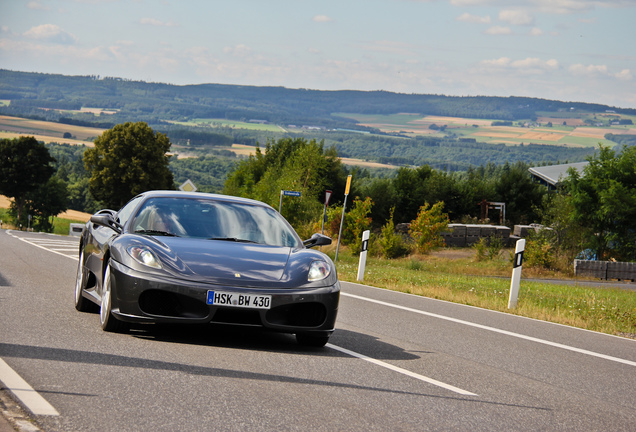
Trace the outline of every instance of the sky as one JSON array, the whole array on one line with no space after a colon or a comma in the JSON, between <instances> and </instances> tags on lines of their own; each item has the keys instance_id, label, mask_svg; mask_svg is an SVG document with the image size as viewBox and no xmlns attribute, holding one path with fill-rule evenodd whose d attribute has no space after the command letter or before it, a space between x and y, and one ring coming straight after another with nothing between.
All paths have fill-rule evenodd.
<instances>
[{"instance_id":1,"label":"sky","mask_svg":"<svg viewBox=\"0 0 636 432\"><path fill-rule=\"evenodd\" d=\"M623 108L636 108L636 0L72 0L0 0L0 69L73 75L95 75L180 85L210 83L330 90L382 90L411 94L440 94L456 96L519 96L603 104Z\"/></svg>"}]
</instances>

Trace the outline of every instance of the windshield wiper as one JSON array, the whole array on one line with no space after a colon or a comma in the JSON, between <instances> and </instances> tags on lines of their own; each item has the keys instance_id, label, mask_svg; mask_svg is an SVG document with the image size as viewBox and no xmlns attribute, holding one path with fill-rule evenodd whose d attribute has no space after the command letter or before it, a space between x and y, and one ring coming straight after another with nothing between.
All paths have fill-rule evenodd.
<instances>
[{"instance_id":1,"label":"windshield wiper","mask_svg":"<svg viewBox=\"0 0 636 432\"><path fill-rule=\"evenodd\" d=\"M246 239L242 239L231 237L224 237L226 238L220 237L213 237L208 239L209 240L229 241L235 242L252 243L258 243L258 242Z\"/></svg>"},{"instance_id":2,"label":"windshield wiper","mask_svg":"<svg viewBox=\"0 0 636 432\"><path fill-rule=\"evenodd\" d=\"M158 235L164 236L179 237L177 234L172 233L164 231L156 230L138 230L133 233L137 234Z\"/></svg>"}]
</instances>

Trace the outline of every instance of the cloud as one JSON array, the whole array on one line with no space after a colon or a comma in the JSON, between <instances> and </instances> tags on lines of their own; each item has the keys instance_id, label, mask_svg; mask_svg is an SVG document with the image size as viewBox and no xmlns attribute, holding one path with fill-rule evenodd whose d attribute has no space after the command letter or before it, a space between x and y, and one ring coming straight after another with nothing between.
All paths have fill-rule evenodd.
<instances>
[{"instance_id":1,"label":"cloud","mask_svg":"<svg viewBox=\"0 0 636 432\"><path fill-rule=\"evenodd\" d=\"M238 45L231 47L225 47L223 50L224 53L229 54L236 57L246 57L252 54L253 50L250 47L243 44L238 44Z\"/></svg>"},{"instance_id":2,"label":"cloud","mask_svg":"<svg viewBox=\"0 0 636 432\"><path fill-rule=\"evenodd\" d=\"M634 7L634 0L450 0L451 5L462 7L484 7L484 6L505 8L516 7L521 7L549 14L576 14L600 8L609 8L630 7Z\"/></svg>"},{"instance_id":3,"label":"cloud","mask_svg":"<svg viewBox=\"0 0 636 432\"><path fill-rule=\"evenodd\" d=\"M458 21L473 23L484 24L490 24L491 22L490 16L484 16L484 17L468 14L470 13L465 13L456 18L457 22Z\"/></svg>"},{"instance_id":4,"label":"cloud","mask_svg":"<svg viewBox=\"0 0 636 432\"><path fill-rule=\"evenodd\" d=\"M34 27L33 27L23 34L28 38L47 42L65 45L73 44L78 40L75 36L65 31L58 26L53 24L46 24Z\"/></svg>"},{"instance_id":5,"label":"cloud","mask_svg":"<svg viewBox=\"0 0 636 432\"><path fill-rule=\"evenodd\" d=\"M330 17L325 15L317 15L312 18L312 19L314 22L321 23L330 22L334 20Z\"/></svg>"},{"instance_id":6,"label":"cloud","mask_svg":"<svg viewBox=\"0 0 636 432\"><path fill-rule=\"evenodd\" d=\"M539 58L529 57L525 59L515 60L514 61L507 57L500 57L502 58L485 60L480 62L480 65L486 69L513 70L518 73L539 75L549 71L553 71L559 69L559 62L555 59L543 60Z\"/></svg>"},{"instance_id":7,"label":"cloud","mask_svg":"<svg viewBox=\"0 0 636 432\"><path fill-rule=\"evenodd\" d=\"M482 65L498 67L507 67L511 62L510 58L504 57L497 59L483 60L481 63Z\"/></svg>"},{"instance_id":8,"label":"cloud","mask_svg":"<svg viewBox=\"0 0 636 432\"><path fill-rule=\"evenodd\" d=\"M632 80L633 77L631 72L629 69L625 69L620 72L616 74L614 76L620 80L628 81Z\"/></svg>"},{"instance_id":9,"label":"cloud","mask_svg":"<svg viewBox=\"0 0 636 432\"><path fill-rule=\"evenodd\" d=\"M171 21L165 22L152 18L141 18L139 22L143 25L148 25L162 27L176 27L179 25Z\"/></svg>"},{"instance_id":10,"label":"cloud","mask_svg":"<svg viewBox=\"0 0 636 432\"><path fill-rule=\"evenodd\" d=\"M534 17L524 10L501 10L499 13L499 20L506 22L512 25L523 26L529 26L534 24Z\"/></svg>"},{"instance_id":11,"label":"cloud","mask_svg":"<svg viewBox=\"0 0 636 432\"><path fill-rule=\"evenodd\" d=\"M508 35L512 34L512 30L508 27L498 26L494 26L489 28L483 33L490 35Z\"/></svg>"},{"instance_id":12,"label":"cloud","mask_svg":"<svg viewBox=\"0 0 636 432\"><path fill-rule=\"evenodd\" d=\"M588 65L586 66L582 64L572 64L568 69L573 75L582 76L588 76L607 75L608 70L606 65Z\"/></svg>"},{"instance_id":13,"label":"cloud","mask_svg":"<svg viewBox=\"0 0 636 432\"><path fill-rule=\"evenodd\" d=\"M530 35L533 36L539 36L543 35L543 31L539 28L535 27L530 30Z\"/></svg>"},{"instance_id":14,"label":"cloud","mask_svg":"<svg viewBox=\"0 0 636 432\"><path fill-rule=\"evenodd\" d=\"M46 11L50 10L50 8L41 4L40 2L36 1L31 1L27 4L27 8L28 8L32 10L42 10Z\"/></svg>"},{"instance_id":15,"label":"cloud","mask_svg":"<svg viewBox=\"0 0 636 432\"><path fill-rule=\"evenodd\" d=\"M519 69L527 69L525 70L533 69L552 70L558 68L558 61L554 59L544 61L538 58L525 58L527 59L518 60L511 63L511 67Z\"/></svg>"}]
</instances>

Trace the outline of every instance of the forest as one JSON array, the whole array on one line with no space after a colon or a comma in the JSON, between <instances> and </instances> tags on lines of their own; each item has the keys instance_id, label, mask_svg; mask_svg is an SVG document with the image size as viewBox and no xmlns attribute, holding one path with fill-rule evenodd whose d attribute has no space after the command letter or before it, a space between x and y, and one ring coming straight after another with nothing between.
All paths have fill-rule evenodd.
<instances>
[{"instance_id":1,"label":"forest","mask_svg":"<svg viewBox=\"0 0 636 432\"><path fill-rule=\"evenodd\" d=\"M515 121L531 121L546 111L568 113L572 110L636 115L636 110L581 103L517 97L454 97L439 95L404 94L381 91L332 91L209 84L179 86L161 83L150 83L110 77L61 75L19 72L0 69L0 115L16 116L71 125L100 127L106 129L130 121L145 121L155 130L166 134L171 141L175 153L183 152L204 157L232 144L263 145L270 140L301 137L321 141L327 148L335 147L340 156L398 166L417 167L425 164L438 169L461 172L490 163L498 165L520 161L530 165L541 165L582 161L594 152L594 148L528 143L510 145L476 142L455 136L449 129L443 136L408 136L398 133L387 133L362 125L340 113L381 114L410 113L488 119L497 124L508 125ZM192 121L198 119L222 119L236 121L265 121L271 124L298 126L287 130L271 131L224 126L200 127ZM610 140L621 143L629 138L619 135L608 134Z\"/></svg>"},{"instance_id":2,"label":"forest","mask_svg":"<svg viewBox=\"0 0 636 432\"><path fill-rule=\"evenodd\" d=\"M11 100L11 105L1 107L0 113L15 115L38 115L55 120L65 116L56 110L78 110L82 107L96 107L113 110L113 114L95 116L91 113L74 114L73 119L107 127L127 120L144 121L153 126L167 120L178 120L186 118L257 119L279 124L318 125L333 128L365 129L357 126L355 121L332 115L338 113L386 114L403 112L447 116L503 120L536 119L538 112L576 109L586 111L602 112L610 109L619 114L636 115L636 109L625 109L603 105L520 97L458 97L428 94L406 94L381 91L321 91L317 90L211 84L186 85L182 86L160 83L150 83L110 77L88 76L68 76L52 74L19 72L0 69L0 100Z\"/></svg>"}]
</instances>

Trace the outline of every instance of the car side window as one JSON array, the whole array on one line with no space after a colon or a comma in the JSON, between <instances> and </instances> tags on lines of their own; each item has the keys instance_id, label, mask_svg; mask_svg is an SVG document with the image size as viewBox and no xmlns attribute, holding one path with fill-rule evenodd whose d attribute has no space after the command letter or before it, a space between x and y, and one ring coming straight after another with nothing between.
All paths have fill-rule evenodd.
<instances>
[{"instance_id":1,"label":"car side window","mask_svg":"<svg viewBox=\"0 0 636 432\"><path fill-rule=\"evenodd\" d=\"M125 206L121 208L117 214L117 220L121 225L125 225L125 224L130 217L134 209L135 209L142 198L141 196L137 196L129 201Z\"/></svg>"}]
</instances>

